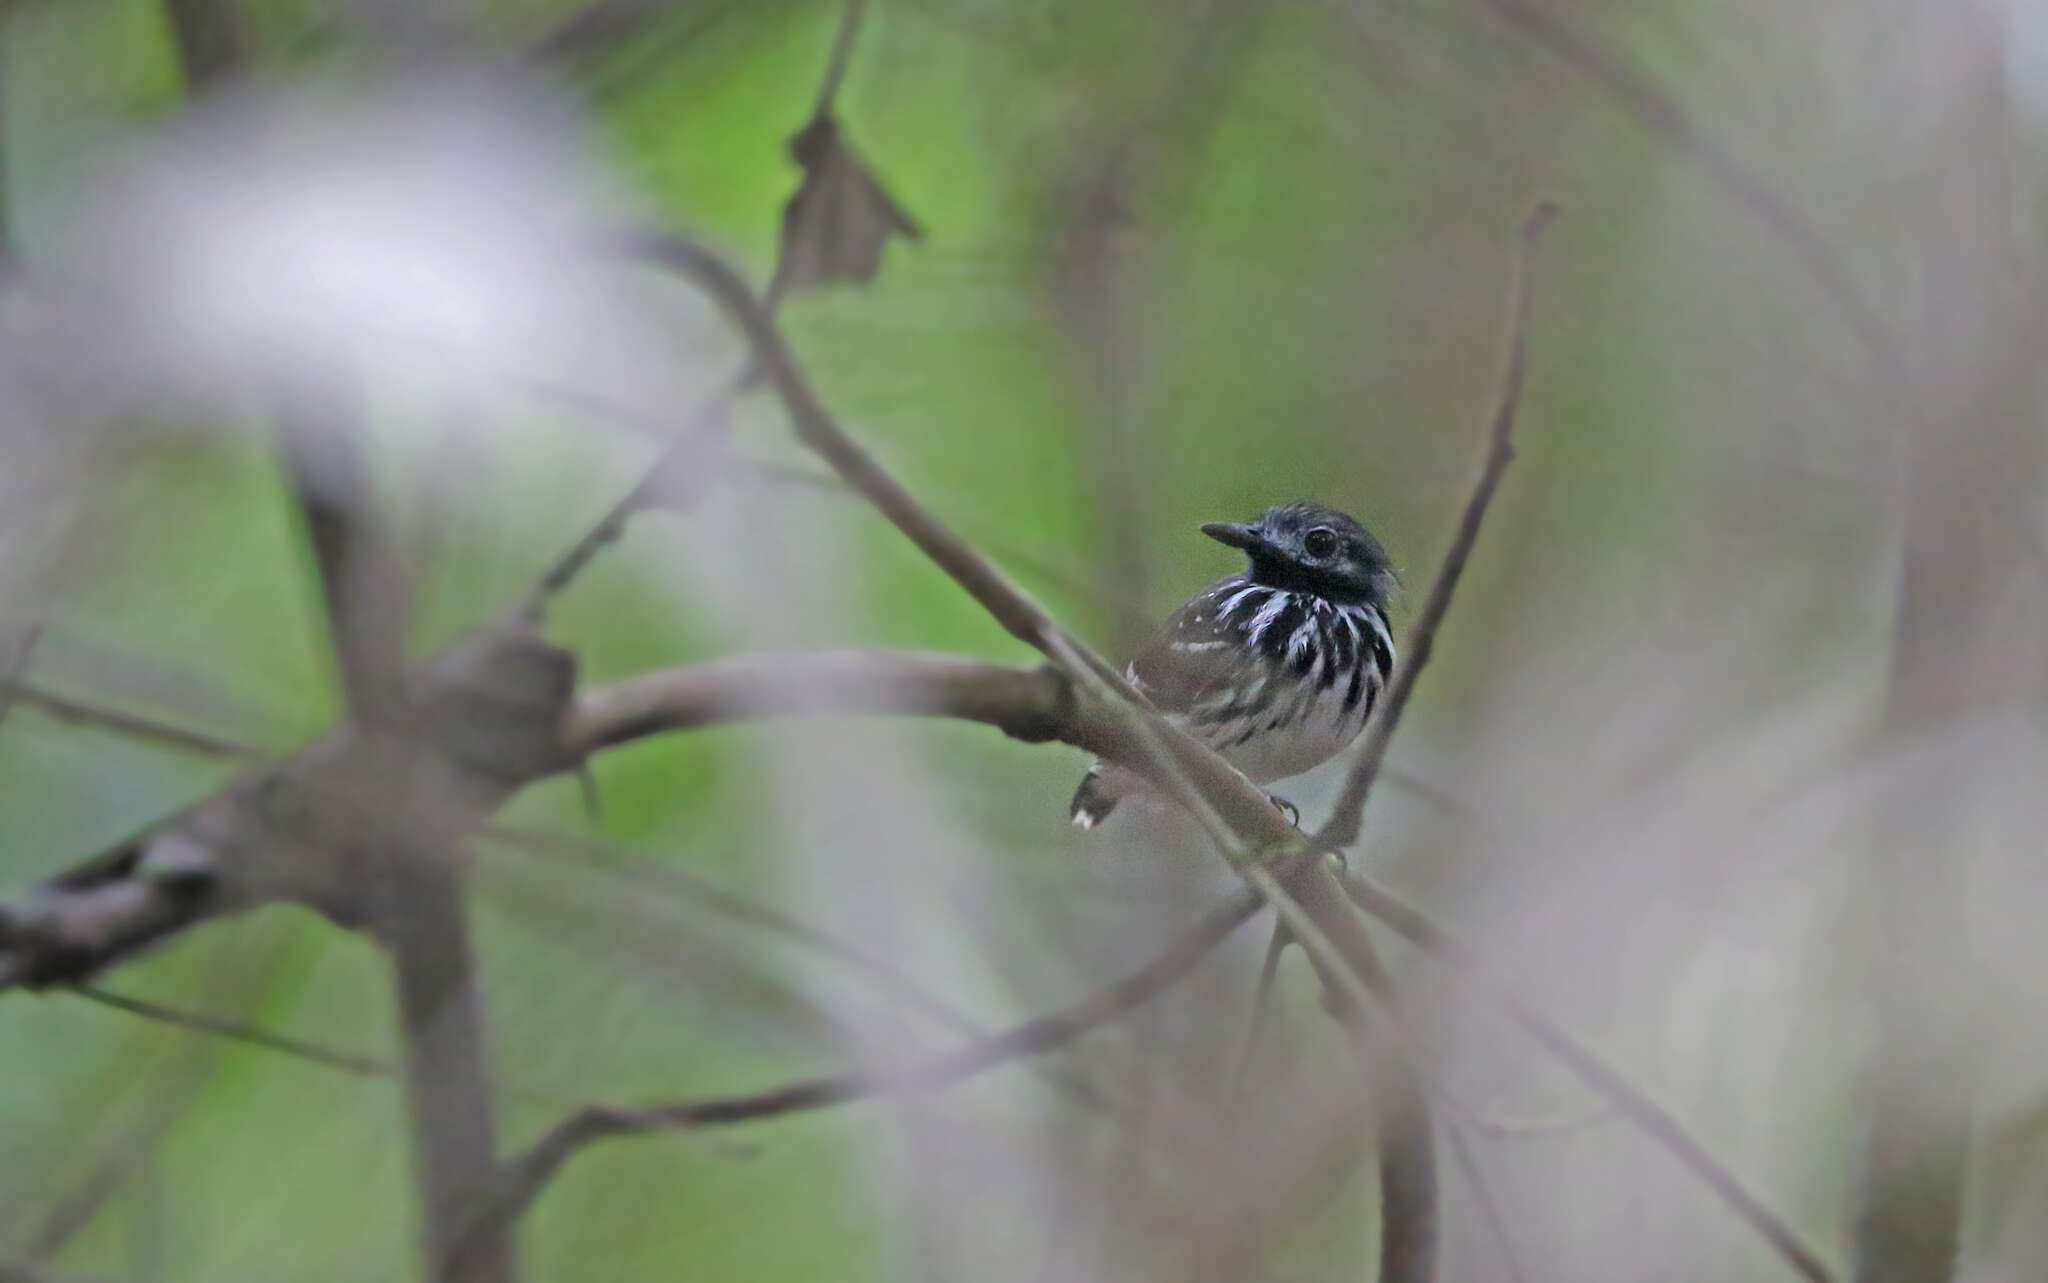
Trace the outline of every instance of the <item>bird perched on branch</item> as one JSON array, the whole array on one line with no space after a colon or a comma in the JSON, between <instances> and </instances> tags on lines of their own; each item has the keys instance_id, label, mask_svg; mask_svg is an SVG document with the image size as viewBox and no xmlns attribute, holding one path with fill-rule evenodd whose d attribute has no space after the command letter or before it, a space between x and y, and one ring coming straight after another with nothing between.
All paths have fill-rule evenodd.
<instances>
[{"instance_id":1,"label":"bird perched on branch","mask_svg":"<svg viewBox=\"0 0 2048 1283\"><path fill-rule=\"evenodd\" d=\"M1182 605L1127 670L1130 681L1170 721L1207 744L1258 785L1300 774L1328 760L1351 742L1363 727L1395 663L1386 609L1397 580L1384 547L1352 517L1315 503L1295 502L1272 506L1251 524L1206 523L1202 533L1247 553L1249 569L1219 580ZM1124 798L1145 789L1144 779L1126 768L1098 761L1080 782L1069 811L1075 825L1093 829Z\"/></svg>"}]
</instances>

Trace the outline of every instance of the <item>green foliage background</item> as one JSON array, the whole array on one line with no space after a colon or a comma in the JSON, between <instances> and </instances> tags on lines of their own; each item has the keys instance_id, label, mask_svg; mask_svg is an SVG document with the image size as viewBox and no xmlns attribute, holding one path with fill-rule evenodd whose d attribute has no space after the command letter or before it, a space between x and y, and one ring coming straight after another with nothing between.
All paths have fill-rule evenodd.
<instances>
[{"instance_id":1,"label":"green foliage background","mask_svg":"<svg viewBox=\"0 0 2048 1283\"><path fill-rule=\"evenodd\" d=\"M1422 589L1470 477L1498 369L1512 228L1539 195L1566 207L1542 266L1523 449L1399 755L1447 787L1484 777L1483 808L1555 838L1553 802L1693 768L1789 771L1839 740L1883 660L1890 537L1867 501L1881 468L1858 423L1870 395L1853 343L1792 254L1638 119L1472 4L1179 6L1123 0L876 0L840 103L850 136L928 237L892 246L877 282L796 297L783 320L830 404L907 482L1084 632L1116 648L1229 562L1193 526L1306 494L1362 514ZM0 1246L17 1251L108 1162L161 1131L149 1165L110 1198L57 1260L67 1271L173 1280L401 1278L410 1273L414 1217L396 1089L134 1019L63 994L0 999ZM49 681L76 692L286 748L337 713L314 585L261 434L168 431L126 451L63 566ZM742 1089L839 1062L786 950L588 870L491 851L478 914L500 1063L507 1096L508 1140L527 1140L574 1099L670 1099ZM893 1126L887 1106L852 1106L731 1134L611 1143L576 1161L523 1232L534 1278L849 1280L903 1272L882 1228L898 1195L865 1167ZM561 76L599 154L641 205L769 274L781 206L798 178L783 143L808 110L840 10L835 4L693 4ZM856 501L796 485L739 481L704 513L647 515L557 607L550 630L598 681L746 644L674 587L677 547L830 538L848 603L803 644L916 646L1028 662L1031 657ZM1803 1183L1777 1169L1774 1196L1825 1240L1841 1209L1846 1074L1828 1025L1739 1015L1741 975L1715 971L1681 1030L1623 982L1566 1012L1745 1161L1806 1153ZM127 131L180 112L184 93L154 0L15 3L3 19L7 218L26 256L61 233L82 180ZM1856 49L1796 15L1771 28L1733 4L1712 27L1694 5L1564 6L1781 176L1836 149L1805 191L1883 281L1888 270L1855 125L1782 109L1804 56L1834 85ZM513 451L464 461L442 488L453 516L418 584L423 652L507 602L626 486L652 446L536 414ZM761 761L792 731L772 726L658 739L602 758L594 825L572 780L531 789L508 819L607 839L767 900L783 894L787 854L760 840ZM380 961L364 943L297 912L273 910L197 932L111 978L109 987L388 1057L392 1025ZM21 710L0 735L0 881L22 887L204 793L228 771ZM958 726L912 729L951 810L1020 889L1081 898L1111 885L1060 818L1081 758ZM1114 363L1109 397L1060 300L1076 190L1120 147L1136 173L1114 227L1117 306L1138 358ZM1443 841L1411 796L1377 806L1369 860L1446 905L1506 858L1505 841ZM1352 1182L1304 1217L1276 1278L1356 1278L1369 1256L1371 1198ZM254 1L265 75L367 75L318 5ZM1717 1092L1708 1047L1732 1027L1771 1055L1787 1131L1762 1138L1744 1091ZM1079 992L1090 976L1020 961L1015 994L989 996L964 977L920 977L992 1019ZM1728 892L1727 915L1776 942L1811 928L1822 875L1778 893ZM747 458L810 466L768 403L748 404L737 447ZM487 20L508 48L549 29L560 5L496 3ZM965 1094L1028 1125L1038 1085L1015 1071ZM1616 956L1655 967L1705 943L1615 930ZM1716 697L1703 708L1660 686L1656 658L1679 652ZM1131 433L1141 485L1104 473L1110 432ZM1714 1277L1755 1277L1761 1249L1731 1236ZM1645 703L1674 710L1668 734L1613 732ZM1533 841L1510 888L1539 877L1551 842ZM1117 577L1137 539L1146 576ZM1002 1206L962 1208L1002 1233Z\"/></svg>"}]
</instances>

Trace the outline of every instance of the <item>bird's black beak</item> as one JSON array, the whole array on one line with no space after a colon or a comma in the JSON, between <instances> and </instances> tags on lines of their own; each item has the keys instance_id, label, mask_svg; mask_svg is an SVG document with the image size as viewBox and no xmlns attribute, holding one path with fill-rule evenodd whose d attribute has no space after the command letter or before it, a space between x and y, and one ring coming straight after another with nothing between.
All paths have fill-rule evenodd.
<instances>
[{"instance_id":1,"label":"bird's black beak","mask_svg":"<svg viewBox=\"0 0 2048 1283\"><path fill-rule=\"evenodd\" d=\"M1219 522L1204 524L1201 528L1203 533L1224 544L1252 553L1271 550L1271 543L1251 525Z\"/></svg>"}]
</instances>

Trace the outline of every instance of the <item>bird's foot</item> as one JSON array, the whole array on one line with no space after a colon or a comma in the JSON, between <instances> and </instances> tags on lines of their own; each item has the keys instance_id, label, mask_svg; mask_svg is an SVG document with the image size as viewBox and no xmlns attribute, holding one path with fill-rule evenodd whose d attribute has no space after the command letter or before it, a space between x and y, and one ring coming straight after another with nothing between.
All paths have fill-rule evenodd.
<instances>
[{"instance_id":1,"label":"bird's foot","mask_svg":"<svg viewBox=\"0 0 2048 1283\"><path fill-rule=\"evenodd\" d=\"M1276 794L1266 793L1267 799L1273 806L1284 814L1290 824L1298 829L1300 825L1300 813L1298 808L1290 801Z\"/></svg>"}]
</instances>

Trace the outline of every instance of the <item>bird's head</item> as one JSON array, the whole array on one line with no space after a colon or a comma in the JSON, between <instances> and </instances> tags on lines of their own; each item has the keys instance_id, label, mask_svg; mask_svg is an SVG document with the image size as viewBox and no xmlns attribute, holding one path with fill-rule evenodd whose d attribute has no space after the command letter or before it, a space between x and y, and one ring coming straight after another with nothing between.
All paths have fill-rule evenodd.
<instances>
[{"instance_id":1,"label":"bird's head","mask_svg":"<svg viewBox=\"0 0 2048 1283\"><path fill-rule=\"evenodd\" d=\"M1301 501L1272 506L1251 523L1208 523L1200 528L1208 536L1245 552L1250 562L1250 580L1261 585L1311 593L1345 604L1370 604L1384 610L1398 581L1386 551L1372 534L1350 516L1319 504Z\"/></svg>"}]
</instances>

